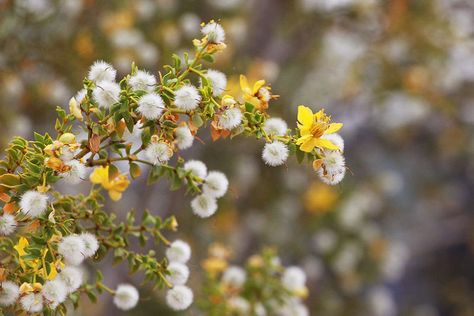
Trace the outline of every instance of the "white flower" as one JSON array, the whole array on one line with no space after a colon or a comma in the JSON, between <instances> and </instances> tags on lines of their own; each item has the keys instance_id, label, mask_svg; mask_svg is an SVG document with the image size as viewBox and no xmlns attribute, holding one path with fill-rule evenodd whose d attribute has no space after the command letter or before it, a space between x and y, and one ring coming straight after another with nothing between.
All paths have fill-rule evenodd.
<instances>
[{"instance_id":1,"label":"white flower","mask_svg":"<svg viewBox=\"0 0 474 316\"><path fill-rule=\"evenodd\" d=\"M289 153L287 146L283 143L279 141L274 141L271 143L266 143L263 150L262 155L263 161L268 165L273 167L282 165L287 160Z\"/></svg>"},{"instance_id":2,"label":"white flower","mask_svg":"<svg viewBox=\"0 0 474 316\"><path fill-rule=\"evenodd\" d=\"M184 169L187 171L191 171L192 174L202 179L206 178L207 172L207 168L205 164L201 161L195 160L188 160L184 165Z\"/></svg>"},{"instance_id":3,"label":"white flower","mask_svg":"<svg viewBox=\"0 0 474 316\"><path fill-rule=\"evenodd\" d=\"M10 281L5 281L1 283L0 294L0 305L3 306L7 306L11 305L15 303L19 296L19 286L14 283Z\"/></svg>"},{"instance_id":4,"label":"white flower","mask_svg":"<svg viewBox=\"0 0 474 316\"><path fill-rule=\"evenodd\" d=\"M50 306L55 307L66 300L67 288L63 281L59 279L55 279L46 282L43 286L41 293L46 300Z\"/></svg>"},{"instance_id":5,"label":"white flower","mask_svg":"<svg viewBox=\"0 0 474 316\"><path fill-rule=\"evenodd\" d=\"M66 290L68 294L73 292L77 290L81 285L83 281L83 275L82 270L76 267L72 266L67 266L59 273L58 277L64 284L66 288Z\"/></svg>"},{"instance_id":6,"label":"white flower","mask_svg":"<svg viewBox=\"0 0 474 316\"><path fill-rule=\"evenodd\" d=\"M216 198L208 194L202 194L200 195L195 197L191 202L191 207L194 213L195 214L203 218L206 218L212 216L217 210L217 203Z\"/></svg>"},{"instance_id":7,"label":"white flower","mask_svg":"<svg viewBox=\"0 0 474 316\"><path fill-rule=\"evenodd\" d=\"M63 238L62 239L58 246L58 251L64 258L67 264L78 266L84 259L85 248L85 244L83 240L80 236L76 235L70 235Z\"/></svg>"},{"instance_id":8,"label":"white flower","mask_svg":"<svg viewBox=\"0 0 474 316\"><path fill-rule=\"evenodd\" d=\"M43 310L43 298L41 294L39 293L31 293L22 297L20 300L21 305L23 309L27 312L33 313L37 313Z\"/></svg>"},{"instance_id":9,"label":"white flower","mask_svg":"<svg viewBox=\"0 0 474 316\"><path fill-rule=\"evenodd\" d=\"M289 290L295 292L300 291L305 288L306 278L306 274L301 268L294 266L285 269L281 280L284 287Z\"/></svg>"},{"instance_id":10,"label":"white flower","mask_svg":"<svg viewBox=\"0 0 474 316\"><path fill-rule=\"evenodd\" d=\"M157 164L161 164L165 163L172 157L173 153L173 151L167 143L162 142L158 142L156 143L151 143L145 150L145 155L148 160L152 163L156 165Z\"/></svg>"},{"instance_id":11,"label":"white flower","mask_svg":"<svg viewBox=\"0 0 474 316\"><path fill-rule=\"evenodd\" d=\"M21 198L19 203L21 212L28 215L32 217L37 217L41 215L45 211L47 207L48 196L47 195L34 190L26 191Z\"/></svg>"},{"instance_id":12,"label":"white flower","mask_svg":"<svg viewBox=\"0 0 474 316\"><path fill-rule=\"evenodd\" d=\"M150 93L141 97L138 101L138 106L137 111L144 116L147 120L154 120L158 119L161 115L165 107L164 102L160 95L154 93Z\"/></svg>"},{"instance_id":13,"label":"white flower","mask_svg":"<svg viewBox=\"0 0 474 316\"><path fill-rule=\"evenodd\" d=\"M170 273L171 274L166 276L167 280L173 285L184 285L187 281L189 277L190 272L188 267L184 264L179 262L172 262L168 265L167 269Z\"/></svg>"},{"instance_id":14,"label":"white flower","mask_svg":"<svg viewBox=\"0 0 474 316\"><path fill-rule=\"evenodd\" d=\"M227 268L223 274L222 278L222 282L237 288L239 288L243 285L246 280L246 271L240 267L236 266L231 266Z\"/></svg>"},{"instance_id":15,"label":"white flower","mask_svg":"<svg viewBox=\"0 0 474 316\"><path fill-rule=\"evenodd\" d=\"M340 152L336 151L330 151L330 154L323 158L323 166L316 171L320 179L326 184L333 185L337 184L342 181L345 175L346 170L345 165L344 158Z\"/></svg>"},{"instance_id":16,"label":"white flower","mask_svg":"<svg viewBox=\"0 0 474 316\"><path fill-rule=\"evenodd\" d=\"M4 213L0 218L0 235L5 236L7 236L11 234L15 231L17 227L17 223L14 216L10 214L6 213Z\"/></svg>"},{"instance_id":17,"label":"white flower","mask_svg":"<svg viewBox=\"0 0 474 316\"><path fill-rule=\"evenodd\" d=\"M342 137L338 134L337 133L333 133L331 134L325 134L320 138L326 139L330 141L337 146L338 146L341 152L344 152L344 141Z\"/></svg>"},{"instance_id":18,"label":"white flower","mask_svg":"<svg viewBox=\"0 0 474 316\"><path fill-rule=\"evenodd\" d=\"M201 31L203 35L207 35L208 37L209 42L214 43L223 43L225 40L225 32L221 25L212 21L207 24L201 28Z\"/></svg>"},{"instance_id":19,"label":"white flower","mask_svg":"<svg viewBox=\"0 0 474 316\"><path fill-rule=\"evenodd\" d=\"M193 86L188 84L175 91L175 99L174 103L178 108L189 111L195 109L199 104L201 100L201 96L198 90Z\"/></svg>"},{"instance_id":20,"label":"white flower","mask_svg":"<svg viewBox=\"0 0 474 316\"><path fill-rule=\"evenodd\" d=\"M250 311L250 306L249 302L245 299L241 297L233 297L229 299L228 303L232 310L237 311L239 315L248 315Z\"/></svg>"},{"instance_id":21,"label":"white flower","mask_svg":"<svg viewBox=\"0 0 474 316\"><path fill-rule=\"evenodd\" d=\"M166 302L170 308L176 311L184 310L188 308L192 304L193 300L193 292L187 287L183 285L178 285L167 291L166 297Z\"/></svg>"},{"instance_id":22,"label":"white flower","mask_svg":"<svg viewBox=\"0 0 474 316\"><path fill-rule=\"evenodd\" d=\"M109 81L102 81L97 83L95 88L93 90L93 96L99 107L105 108L107 109L119 101L120 93L121 90L119 85L117 83Z\"/></svg>"},{"instance_id":23,"label":"white flower","mask_svg":"<svg viewBox=\"0 0 474 316\"><path fill-rule=\"evenodd\" d=\"M129 81L128 82L134 91L141 90L149 92L153 91L157 82L155 76L145 71L139 70L134 76L130 77Z\"/></svg>"},{"instance_id":24,"label":"white flower","mask_svg":"<svg viewBox=\"0 0 474 316\"><path fill-rule=\"evenodd\" d=\"M86 176L86 166L78 160L72 160L64 164L70 167L71 168L67 171L61 174L61 175L65 182L66 182L70 184L77 184L84 180Z\"/></svg>"},{"instance_id":25,"label":"white flower","mask_svg":"<svg viewBox=\"0 0 474 316\"><path fill-rule=\"evenodd\" d=\"M239 108L232 108L225 110L219 117L219 125L223 128L229 130L231 130L240 125L242 120L242 114Z\"/></svg>"},{"instance_id":26,"label":"white flower","mask_svg":"<svg viewBox=\"0 0 474 316\"><path fill-rule=\"evenodd\" d=\"M191 249L188 243L185 242L181 240L175 240L169 247L166 251L166 256L170 262L176 262L185 263L190 259L191 255Z\"/></svg>"},{"instance_id":27,"label":"white flower","mask_svg":"<svg viewBox=\"0 0 474 316\"><path fill-rule=\"evenodd\" d=\"M225 74L219 71L211 69L209 69L205 75L206 77L209 81L212 87L213 95L214 96L218 96L222 94L225 90L227 85L227 79Z\"/></svg>"},{"instance_id":28,"label":"white flower","mask_svg":"<svg viewBox=\"0 0 474 316\"><path fill-rule=\"evenodd\" d=\"M270 118L265 121L263 128L264 130L268 135L283 136L286 134L288 128L287 124L283 119L279 118Z\"/></svg>"},{"instance_id":29,"label":"white flower","mask_svg":"<svg viewBox=\"0 0 474 316\"><path fill-rule=\"evenodd\" d=\"M192 134L190 130L187 126L183 126L179 127L175 130L176 140L177 145L179 149L183 150L188 148L192 146L194 140L194 136Z\"/></svg>"},{"instance_id":30,"label":"white flower","mask_svg":"<svg viewBox=\"0 0 474 316\"><path fill-rule=\"evenodd\" d=\"M83 232L79 236L83 241L85 246L84 251L83 253L85 257L91 257L95 254L99 247L99 243L95 235L92 234L87 232Z\"/></svg>"},{"instance_id":31,"label":"white flower","mask_svg":"<svg viewBox=\"0 0 474 316\"><path fill-rule=\"evenodd\" d=\"M114 297L113 302L119 309L124 310L129 310L133 308L137 305L139 298L139 294L137 290L134 286L127 284L120 284L117 288Z\"/></svg>"},{"instance_id":32,"label":"white flower","mask_svg":"<svg viewBox=\"0 0 474 316\"><path fill-rule=\"evenodd\" d=\"M224 173L217 171L210 171L205 179L203 186L203 193L212 197L219 198L223 196L227 192L229 184L228 180Z\"/></svg>"},{"instance_id":33,"label":"white flower","mask_svg":"<svg viewBox=\"0 0 474 316\"><path fill-rule=\"evenodd\" d=\"M89 72L88 77L89 80L97 82L104 81L114 81L116 76L116 71L113 67L112 65L103 61L99 60L94 63L90 68ZM79 101L81 100L79 99L75 98Z\"/></svg>"}]
</instances>

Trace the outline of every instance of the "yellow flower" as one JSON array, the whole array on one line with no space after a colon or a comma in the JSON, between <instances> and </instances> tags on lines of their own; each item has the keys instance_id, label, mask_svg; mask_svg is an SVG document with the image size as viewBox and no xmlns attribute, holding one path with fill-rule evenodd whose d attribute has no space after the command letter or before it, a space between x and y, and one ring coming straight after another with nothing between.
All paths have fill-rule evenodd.
<instances>
[{"instance_id":1,"label":"yellow flower","mask_svg":"<svg viewBox=\"0 0 474 316\"><path fill-rule=\"evenodd\" d=\"M265 80L259 80L254 83L252 87L250 85L245 75L240 75L240 86L243 93L244 100L252 104L260 110L264 110L268 108L268 102L272 99L279 97L271 94L269 86L265 86Z\"/></svg>"},{"instance_id":2,"label":"yellow flower","mask_svg":"<svg viewBox=\"0 0 474 316\"><path fill-rule=\"evenodd\" d=\"M95 184L101 184L103 188L107 190L111 199L115 201L120 200L122 196L122 192L126 190L130 182L125 174L117 174L113 179L109 179L109 166L102 166L95 169L93 173L90 176L90 181Z\"/></svg>"},{"instance_id":3,"label":"yellow flower","mask_svg":"<svg viewBox=\"0 0 474 316\"><path fill-rule=\"evenodd\" d=\"M300 145L300 150L307 152L311 152L315 147L324 148L331 150L339 150L339 148L329 140L321 138L324 134L331 134L336 132L342 128L343 124L341 123L330 123L330 117L325 114L323 109L314 114L310 108L300 105L298 108L298 127L301 136L298 138L296 144Z\"/></svg>"}]
</instances>

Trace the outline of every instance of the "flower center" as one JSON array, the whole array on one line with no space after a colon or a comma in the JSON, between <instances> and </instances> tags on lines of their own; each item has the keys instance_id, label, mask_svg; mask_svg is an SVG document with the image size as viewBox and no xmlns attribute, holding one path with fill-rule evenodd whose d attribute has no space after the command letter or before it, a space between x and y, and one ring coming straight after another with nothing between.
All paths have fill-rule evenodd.
<instances>
[{"instance_id":1,"label":"flower center","mask_svg":"<svg viewBox=\"0 0 474 316\"><path fill-rule=\"evenodd\" d=\"M328 128L328 124L324 122L314 122L312 126L311 127L310 132L314 138L318 138L322 136L327 129Z\"/></svg>"}]
</instances>

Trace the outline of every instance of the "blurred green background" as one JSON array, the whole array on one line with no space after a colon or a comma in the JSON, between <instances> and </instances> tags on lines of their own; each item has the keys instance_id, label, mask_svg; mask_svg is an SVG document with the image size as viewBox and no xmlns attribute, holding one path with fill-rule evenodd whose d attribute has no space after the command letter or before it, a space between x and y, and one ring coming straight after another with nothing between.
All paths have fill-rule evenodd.
<instances>
[{"instance_id":1,"label":"blurred green background","mask_svg":"<svg viewBox=\"0 0 474 316\"><path fill-rule=\"evenodd\" d=\"M190 284L198 298L202 284L201 261L206 258L208 245L217 241L232 249L234 262L238 263L265 246L277 246L284 265L301 265L308 274L309 298L305 301L313 315L417 315L474 315L474 185L474 137L474 2L470 0L153 0L119 1L77 0L0 0L0 144L3 149L13 134L31 138L33 131L52 132L55 106L67 107L67 102L81 87L90 64L97 59L109 60L123 76L130 70L131 62L156 74L170 60L173 52L182 54L192 48L191 40L199 35L200 22L218 19L226 30L228 47L212 66L228 75L228 92L238 91L238 74L245 74L252 80L264 77L280 97L269 109L270 114L281 117L294 127L297 105L304 104L316 110L324 106L336 122L344 122L345 156L350 170L341 185L331 187L321 184L309 166L266 167L260 159L261 146L252 140L240 138L212 143L208 132L199 136L207 145L195 145L184 158L202 159L210 169L223 170L230 178L231 188L215 216L206 220L193 216L183 191L169 192L166 182L147 188L143 175L125 194L121 203L109 203L108 208L122 216L131 208L163 215L175 214L180 224L179 237L190 242L193 248ZM152 295L143 288L141 294L145 301L127 315L176 315L165 307L162 295ZM77 315L122 315L105 296L98 305L84 306ZM140 284L141 276L128 276L125 267L106 269L106 280L112 285L126 281ZM196 307L184 315L201 315ZM73 193L77 188L64 187L64 191ZM111 264L110 258L100 264L105 267Z\"/></svg>"}]
</instances>

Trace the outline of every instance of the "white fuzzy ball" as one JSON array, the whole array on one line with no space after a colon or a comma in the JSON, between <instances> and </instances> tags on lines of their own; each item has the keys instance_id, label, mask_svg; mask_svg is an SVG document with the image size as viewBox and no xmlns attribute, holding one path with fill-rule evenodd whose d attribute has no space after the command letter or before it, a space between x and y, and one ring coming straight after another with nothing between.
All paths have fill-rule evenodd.
<instances>
[{"instance_id":1,"label":"white fuzzy ball","mask_svg":"<svg viewBox=\"0 0 474 316\"><path fill-rule=\"evenodd\" d=\"M145 71L139 70L136 74L131 77L130 77L128 82L134 91L142 90L144 91L151 92L153 91L155 87L157 82L155 76Z\"/></svg>"},{"instance_id":2,"label":"white fuzzy ball","mask_svg":"<svg viewBox=\"0 0 474 316\"><path fill-rule=\"evenodd\" d=\"M188 267L184 264L179 262L172 262L168 265L167 269L170 273L171 274L166 276L167 280L173 285L184 285L187 281L189 277L190 272Z\"/></svg>"},{"instance_id":3,"label":"white fuzzy ball","mask_svg":"<svg viewBox=\"0 0 474 316\"><path fill-rule=\"evenodd\" d=\"M263 128L265 132L269 135L279 136L283 136L286 134L288 127L287 123L282 119L280 118L270 118L265 121Z\"/></svg>"},{"instance_id":4,"label":"white fuzzy ball","mask_svg":"<svg viewBox=\"0 0 474 316\"><path fill-rule=\"evenodd\" d=\"M191 207L193 211L193 213L203 218L206 218L212 216L217 210L217 203L216 198L207 194L202 194L200 195L195 197L191 202Z\"/></svg>"},{"instance_id":5,"label":"white fuzzy ball","mask_svg":"<svg viewBox=\"0 0 474 316\"><path fill-rule=\"evenodd\" d=\"M341 152L337 151L325 151L325 156L322 158L323 162L323 166L318 169L317 173L320 179L326 184L333 185L337 184L342 181L345 175L346 170L345 165L345 161L344 157Z\"/></svg>"},{"instance_id":6,"label":"white fuzzy ball","mask_svg":"<svg viewBox=\"0 0 474 316\"><path fill-rule=\"evenodd\" d=\"M166 251L166 256L170 262L176 262L185 263L190 259L191 255L191 249L188 243L185 242L181 240L175 240L175 241L171 243L169 247Z\"/></svg>"},{"instance_id":7,"label":"white fuzzy ball","mask_svg":"<svg viewBox=\"0 0 474 316\"><path fill-rule=\"evenodd\" d=\"M229 184L228 180L225 174L221 172L217 171L210 171L205 180L203 187L203 193L212 197L219 198L223 196L227 192Z\"/></svg>"},{"instance_id":8,"label":"white fuzzy ball","mask_svg":"<svg viewBox=\"0 0 474 316\"><path fill-rule=\"evenodd\" d=\"M188 308L192 304L193 300L193 292L187 287L183 285L178 285L167 291L166 300L168 306L172 309L176 311L184 310Z\"/></svg>"},{"instance_id":9,"label":"white fuzzy ball","mask_svg":"<svg viewBox=\"0 0 474 316\"><path fill-rule=\"evenodd\" d=\"M165 109L165 105L163 100L160 95L154 93L150 93L141 97L138 101L138 106L137 111L147 119L150 120L155 120L159 118Z\"/></svg>"},{"instance_id":10,"label":"white fuzzy ball","mask_svg":"<svg viewBox=\"0 0 474 316\"><path fill-rule=\"evenodd\" d=\"M96 84L96 86L93 90L93 96L95 101L97 102L98 106L103 108L108 109L113 105L119 101L121 91L120 87L117 83L109 81L101 81Z\"/></svg>"},{"instance_id":11,"label":"white fuzzy ball","mask_svg":"<svg viewBox=\"0 0 474 316\"><path fill-rule=\"evenodd\" d=\"M288 157L289 153L287 146L283 143L279 141L274 141L271 143L266 143L262 153L262 157L264 161L267 165L275 167L284 164Z\"/></svg>"},{"instance_id":12,"label":"white fuzzy ball","mask_svg":"<svg viewBox=\"0 0 474 316\"><path fill-rule=\"evenodd\" d=\"M158 143L153 143L149 144L147 148L145 150L145 155L148 160L152 163L156 165L157 164L163 164L167 162L172 156L173 155L173 151L167 143L161 142L156 142Z\"/></svg>"},{"instance_id":13,"label":"white fuzzy ball","mask_svg":"<svg viewBox=\"0 0 474 316\"><path fill-rule=\"evenodd\" d=\"M295 266L291 267L286 268L282 276L282 283L285 288L291 291L298 291L304 288L305 288L306 279L306 275L304 271L300 268Z\"/></svg>"},{"instance_id":14,"label":"white fuzzy ball","mask_svg":"<svg viewBox=\"0 0 474 316\"><path fill-rule=\"evenodd\" d=\"M227 79L225 74L219 71L211 69L209 69L205 75L206 77L209 81L212 87L213 95L214 96L220 96L225 90L227 86Z\"/></svg>"},{"instance_id":15,"label":"white fuzzy ball","mask_svg":"<svg viewBox=\"0 0 474 316\"><path fill-rule=\"evenodd\" d=\"M201 96L198 91L194 86L187 84L175 91L175 98L174 102L177 108L179 108L188 111L195 109L199 104L201 100Z\"/></svg>"},{"instance_id":16,"label":"white fuzzy ball","mask_svg":"<svg viewBox=\"0 0 474 316\"><path fill-rule=\"evenodd\" d=\"M41 293L44 299L48 302L50 306L55 307L66 300L67 292L67 288L63 281L59 279L55 279L46 282L43 286Z\"/></svg>"},{"instance_id":17,"label":"white fuzzy ball","mask_svg":"<svg viewBox=\"0 0 474 316\"><path fill-rule=\"evenodd\" d=\"M239 108L232 108L225 110L219 117L219 126L220 126L225 129L230 130L234 129L235 128L241 124L242 118L242 114Z\"/></svg>"},{"instance_id":18,"label":"white fuzzy ball","mask_svg":"<svg viewBox=\"0 0 474 316\"><path fill-rule=\"evenodd\" d=\"M335 145L339 147L340 151L343 152L344 150L344 141L342 137L338 134L336 133L332 133L334 134L325 134L320 138L326 139L330 141Z\"/></svg>"},{"instance_id":19,"label":"white fuzzy ball","mask_svg":"<svg viewBox=\"0 0 474 316\"><path fill-rule=\"evenodd\" d=\"M14 216L10 214L6 213L1 216L0 217L0 235L5 236L7 236L11 234L15 231L17 227L17 223Z\"/></svg>"},{"instance_id":20,"label":"white fuzzy ball","mask_svg":"<svg viewBox=\"0 0 474 316\"><path fill-rule=\"evenodd\" d=\"M186 149L191 147L194 141L194 137L191 132L189 128L186 126L180 126L175 130L176 140L177 147L182 150Z\"/></svg>"},{"instance_id":21,"label":"white fuzzy ball","mask_svg":"<svg viewBox=\"0 0 474 316\"><path fill-rule=\"evenodd\" d=\"M83 275L82 270L76 267L72 266L67 266L62 270L58 276L58 277L64 284L66 288L68 294L73 292L77 290L82 284L83 280Z\"/></svg>"},{"instance_id":22,"label":"white fuzzy ball","mask_svg":"<svg viewBox=\"0 0 474 316\"><path fill-rule=\"evenodd\" d=\"M92 81L98 82L103 81L114 81L116 76L116 71L112 65L103 61L99 60L94 63L90 68L88 75L88 79ZM76 100L80 101L79 99Z\"/></svg>"},{"instance_id":23,"label":"white fuzzy ball","mask_svg":"<svg viewBox=\"0 0 474 316\"><path fill-rule=\"evenodd\" d=\"M85 257L91 257L95 254L99 247L99 243L95 235L92 234L87 232L83 232L79 236L83 241L85 246L84 251L84 253L83 253Z\"/></svg>"},{"instance_id":24,"label":"white fuzzy ball","mask_svg":"<svg viewBox=\"0 0 474 316\"><path fill-rule=\"evenodd\" d=\"M250 306L249 302L245 299L241 297L233 297L231 298L230 298L228 303L230 307L233 311L235 311L240 315L249 315L250 310Z\"/></svg>"},{"instance_id":25,"label":"white fuzzy ball","mask_svg":"<svg viewBox=\"0 0 474 316\"><path fill-rule=\"evenodd\" d=\"M22 307L26 312L33 313L37 313L43 310L43 298L41 294L39 293L30 293L20 298L20 303Z\"/></svg>"},{"instance_id":26,"label":"white fuzzy ball","mask_svg":"<svg viewBox=\"0 0 474 316\"><path fill-rule=\"evenodd\" d=\"M128 284L120 284L117 288L114 297L113 302L119 309L127 311L133 308L137 305L139 298L139 293L137 289L133 286Z\"/></svg>"},{"instance_id":27,"label":"white fuzzy ball","mask_svg":"<svg viewBox=\"0 0 474 316\"><path fill-rule=\"evenodd\" d=\"M1 283L0 296L0 305L3 306L7 306L11 305L15 303L19 296L19 286L14 283L10 281L5 281Z\"/></svg>"},{"instance_id":28,"label":"white fuzzy ball","mask_svg":"<svg viewBox=\"0 0 474 316\"><path fill-rule=\"evenodd\" d=\"M225 32L223 28L220 24L214 22L210 22L201 28L201 31L203 35L207 35L208 37L209 42L214 43L223 43L225 40Z\"/></svg>"},{"instance_id":29,"label":"white fuzzy ball","mask_svg":"<svg viewBox=\"0 0 474 316\"><path fill-rule=\"evenodd\" d=\"M245 283L246 279L246 271L240 267L236 266L229 266L225 271L222 276L222 282L237 288L239 288Z\"/></svg>"},{"instance_id":30,"label":"white fuzzy ball","mask_svg":"<svg viewBox=\"0 0 474 316\"><path fill-rule=\"evenodd\" d=\"M184 165L184 169L187 171L191 171L193 175L194 175L202 179L206 178L207 172L207 168L205 164L201 161L195 160L188 160Z\"/></svg>"},{"instance_id":31,"label":"white fuzzy ball","mask_svg":"<svg viewBox=\"0 0 474 316\"><path fill-rule=\"evenodd\" d=\"M21 212L28 215L32 217L37 217L41 215L45 211L47 207L48 197L47 195L34 190L31 190L24 193L21 198L19 203Z\"/></svg>"},{"instance_id":32,"label":"white fuzzy ball","mask_svg":"<svg viewBox=\"0 0 474 316\"><path fill-rule=\"evenodd\" d=\"M84 259L85 248L85 244L83 240L80 236L76 235L70 235L63 238L62 239L58 246L58 251L64 258L67 264L73 265L77 266L77 265L81 264Z\"/></svg>"},{"instance_id":33,"label":"white fuzzy ball","mask_svg":"<svg viewBox=\"0 0 474 316\"><path fill-rule=\"evenodd\" d=\"M86 166L84 164L77 160L71 160L66 163L65 164L71 168L67 171L61 174L61 175L65 182L69 184L77 184L84 180L86 176L87 170Z\"/></svg>"}]
</instances>

